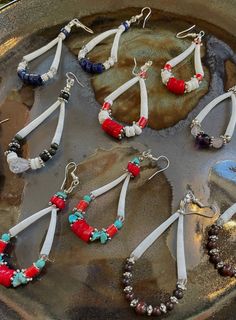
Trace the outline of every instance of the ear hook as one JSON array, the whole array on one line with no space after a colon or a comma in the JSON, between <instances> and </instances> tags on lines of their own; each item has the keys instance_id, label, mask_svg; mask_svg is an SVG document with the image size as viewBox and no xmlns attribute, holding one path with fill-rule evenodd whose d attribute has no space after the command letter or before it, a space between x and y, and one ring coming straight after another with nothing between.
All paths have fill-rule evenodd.
<instances>
[{"instance_id":1,"label":"ear hook","mask_svg":"<svg viewBox=\"0 0 236 320\"><path fill-rule=\"evenodd\" d=\"M71 72L67 72L66 75L67 79L69 80L73 80L74 82L74 78L80 86L84 87L84 86L78 79L75 74ZM73 86L73 83L72 84Z\"/></svg>"},{"instance_id":2,"label":"ear hook","mask_svg":"<svg viewBox=\"0 0 236 320\"><path fill-rule=\"evenodd\" d=\"M71 162L67 164L65 168L65 174L63 182L61 186L61 190L68 194L72 192L75 187L79 184L79 180L78 176L76 176L75 172L77 168L77 166L75 162ZM72 181L70 187L68 189L64 189L65 187L66 182L69 176L73 177L72 178Z\"/></svg>"},{"instance_id":3,"label":"ear hook","mask_svg":"<svg viewBox=\"0 0 236 320\"><path fill-rule=\"evenodd\" d=\"M147 71L150 66L152 65L152 61L148 60L150 61L148 61L139 69L142 71ZM135 72L135 70L137 66L137 62L135 57L133 58L134 62L134 66L132 70L132 74L135 76L137 76L140 74L140 70L139 72Z\"/></svg>"},{"instance_id":4,"label":"ear hook","mask_svg":"<svg viewBox=\"0 0 236 320\"><path fill-rule=\"evenodd\" d=\"M93 30L90 29L90 28L86 26L76 18L71 21L78 27L81 27L82 28L88 32L93 34L94 33Z\"/></svg>"},{"instance_id":5,"label":"ear hook","mask_svg":"<svg viewBox=\"0 0 236 320\"><path fill-rule=\"evenodd\" d=\"M176 36L176 37L180 39L188 37L191 37L196 38L196 37L200 39L205 35L205 32L203 31L198 32L200 33L190 33L184 34L187 32L195 28L197 26L195 25L191 26L191 27L187 29L177 33Z\"/></svg>"},{"instance_id":6,"label":"ear hook","mask_svg":"<svg viewBox=\"0 0 236 320\"><path fill-rule=\"evenodd\" d=\"M158 170L152 175L147 179L149 181L159 173L160 173L168 169L170 165L170 163L169 159L165 156L162 155L156 158L152 156L151 155L151 159L157 162L162 159L164 159L166 162L167 163L165 167L160 169L161 170Z\"/></svg>"},{"instance_id":7,"label":"ear hook","mask_svg":"<svg viewBox=\"0 0 236 320\"><path fill-rule=\"evenodd\" d=\"M9 119L9 118L5 119L0 121L0 125L10 120Z\"/></svg>"},{"instance_id":8,"label":"ear hook","mask_svg":"<svg viewBox=\"0 0 236 320\"><path fill-rule=\"evenodd\" d=\"M150 7L144 7L141 11L142 16L144 14L142 13L146 10L149 10L149 12L144 19L143 26L141 27L145 28L145 26L146 22L151 14L152 11Z\"/></svg>"}]
</instances>

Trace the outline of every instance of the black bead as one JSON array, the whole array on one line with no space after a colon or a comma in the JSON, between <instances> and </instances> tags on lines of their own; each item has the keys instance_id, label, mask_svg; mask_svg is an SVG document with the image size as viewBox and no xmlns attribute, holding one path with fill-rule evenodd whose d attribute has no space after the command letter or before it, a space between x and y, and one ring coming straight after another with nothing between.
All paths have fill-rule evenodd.
<instances>
[{"instance_id":1,"label":"black bead","mask_svg":"<svg viewBox=\"0 0 236 320\"><path fill-rule=\"evenodd\" d=\"M51 148L57 150L59 146L57 143L53 143L52 145L51 143Z\"/></svg>"},{"instance_id":2,"label":"black bead","mask_svg":"<svg viewBox=\"0 0 236 320\"><path fill-rule=\"evenodd\" d=\"M183 291L181 289L177 289L173 291L173 295L178 299L182 299L184 294L183 295Z\"/></svg>"},{"instance_id":3,"label":"black bead","mask_svg":"<svg viewBox=\"0 0 236 320\"><path fill-rule=\"evenodd\" d=\"M59 96L61 98L67 101L69 100L70 94L67 92L63 90L62 90Z\"/></svg>"},{"instance_id":4,"label":"black bead","mask_svg":"<svg viewBox=\"0 0 236 320\"><path fill-rule=\"evenodd\" d=\"M127 271L132 271L133 265L126 263L124 268L126 272Z\"/></svg>"},{"instance_id":5,"label":"black bead","mask_svg":"<svg viewBox=\"0 0 236 320\"><path fill-rule=\"evenodd\" d=\"M53 156L55 155L57 150L56 150L52 148L51 147L48 151L52 157Z\"/></svg>"},{"instance_id":6,"label":"black bead","mask_svg":"<svg viewBox=\"0 0 236 320\"><path fill-rule=\"evenodd\" d=\"M211 140L211 139L209 135L204 133L199 133L196 137L196 143L199 147L204 148L208 148L210 146Z\"/></svg>"},{"instance_id":7,"label":"black bead","mask_svg":"<svg viewBox=\"0 0 236 320\"><path fill-rule=\"evenodd\" d=\"M171 301L167 301L165 304L167 308L167 310L171 311L172 309L173 311L174 305Z\"/></svg>"},{"instance_id":8,"label":"black bead","mask_svg":"<svg viewBox=\"0 0 236 320\"><path fill-rule=\"evenodd\" d=\"M39 154L39 157L45 162L47 162L51 157L49 156L51 155L46 152L48 151L43 151L43 152Z\"/></svg>"},{"instance_id":9,"label":"black bead","mask_svg":"<svg viewBox=\"0 0 236 320\"><path fill-rule=\"evenodd\" d=\"M122 281L125 286L127 286L131 285L132 281L132 279L130 279L124 278Z\"/></svg>"}]
</instances>

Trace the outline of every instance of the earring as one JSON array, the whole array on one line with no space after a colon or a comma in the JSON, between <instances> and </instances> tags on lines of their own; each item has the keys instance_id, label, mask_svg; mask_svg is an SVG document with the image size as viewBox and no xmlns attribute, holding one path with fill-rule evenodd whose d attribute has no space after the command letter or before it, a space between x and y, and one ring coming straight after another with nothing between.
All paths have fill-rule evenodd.
<instances>
[{"instance_id":1,"label":"earring","mask_svg":"<svg viewBox=\"0 0 236 320\"><path fill-rule=\"evenodd\" d=\"M74 79L70 76L73 76L79 85L83 86L74 74L70 72L66 73L67 80L66 85L60 94L56 102L47 109L39 116L18 132L12 140L8 146L8 149L5 153L10 170L14 173L21 173L30 169L35 170L44 167L46 162L52 158L56 153L60 143L63 131L64 122L65 116L65 105L68 101L70 96L70 90L74 83ZM49 117L52 113L58 109L60 109L59 114L57 127L49 149L45 149L44 151L40 153L38 157L31 159L25 159L20 156L22 152L22 148L24 141L26 137Z\"/></svg>"},{"instance_id":2,"label":"earring","mask_svg":"<svg viewBox=\"0 0 236 320\"><path fill-rule=\"evenodd\" d=\"M137 314L146 315L160 316L167 313L173 309L175 304L177 304L179 300L183 298L184 290L186 290L187 276L184 243L184 216L190 214L199 214L211 219L212 216L205 215L198 212L189 212L188 210L192 203L202 208L207 207L212 210L212 207L205 206L197 199L190 190L185 196L183 200L181 200L179 209L157 228L145 238L131 254L129 258L127 258L124 269L123 277L124 291L126 299L129 301L131 307L134 308ZM178 221L177 238L176 242L177 244L177 273L178 279L176 288L166 301L154 307L148 304L136 296L132 288L133 270L134 266L137 261L148 249L177 219Z\"/></svg>"},{"instance_id":3,"label":"earring","mask_svg":"<svg viewBox=\"0 0 236 320\"><path fill-rule=\"evenodd\" d=\"M176 57L167 62L164 67L161 71L161 76L163 84L166 85L167 89L172 92L178 95L190 92L198 88L204 76L204 73L201 60L201 56L200 49L202 44L201 39L205 34L203 30L198 33L190 33L184 34L193 29L195 25L190 28L181 32L177 33L176 37L178 38L193 37L194 39L192 43L189 48L182 53ZM184 80L180 80L176 79L171 71L175 66L181 62L193 52L194 50L194 59L195 75L189 81L185 82Z\"/></svg>"},{"instance_id":4,"label":"earring","mask_svg":"<svg viewBox=\"0 0 236 320\"><path fill-rule=\"evenodd\" d=\"M144 11L147 10L149 11L144 20L143 27L144 29L146 21L149 17L151 13L151 9L148 7L144 7L139 15L134 16L128 21L123 22L120 26L116 29L109 30L102 33L93 39L89 42L79 51L78 56L79 63L83 70L89 73L98 74L102 73L102 72L111 68L114 64L118 62L118 53L119 41L121 36L123 32L127 31L133 22L134 23L140 20L144 15ZM114 41L111 50L110 57L103 63L94 63L89 60L86 56L94 47L105 39L115 33Z\"/></svg>"},{"instance_id":5,"label":"earring","mask_svg":"<svg viewBox=\"0 0 236 320\"><path fill-rule=\"evenodd\" d=\"M118 88L104 99L104 103L99 113L98 118L100 123L103 130L111 136L117 139L121 140L124 136L128 137L132 137L136 135L140 135L142 133L142 129L147 125L148 117L148 100L146 86L145 81L147 77L147 72L148 68L152 65L152 61L149 61L143 65L138 73L135 73L136 64L136 60L134 58L135 66L132 73L135 77L128 81ZM137 122L133 122L133 126L124 126L120 124L111 118L111 108L113 101L117 98L137 82L139 82L140 88L141 105L140 108L140 117Z\"/></svg>"},{"instance_id":6,"label":"earring","mask_svg":"<svg viewBox=\"0 0 236 320\"><path fill-rule=\"evenodd\" d=\"M219 274L225 277L236 277L236 267L231 264L226 263L222 260L222 256L221 252L219 248L219 235L220 237L222 232L224 228L224 227L232 218L235 215L236 211L236 204L234 204L229 208L217 219L216 223L211 226L208 232L208 241L206 246L208 250L208 254L210 257L209 259L212 264L214 264L215 268L218 270Z\"/></svg>"},{"instance_id":7,"label":"earring","mask_svg":"<svg viewBox=\"0 0 236 320\"><path fill-rule=\"evenodd\" d=\"M212 147L218 149L231 141L231 138L234 132L236 121L236 86L234 86L225 93L217 97L208 104L204 108L192 122L191 125L191 133L195 138L196 143L199 147L203 148L207 148ZM231 98L232 104L231 117L228 125L224 135L222 135L219 137L211 137L202 130L201 125L202 122L209 112L221 102L229 97Z\"/></svg>"},{"instance_id":8,"label":"earring","mask_svg":"<svg viewBox=\"0 0 236 320\"><path fill-rule=\"evenodd\" d=\"M18 64L17 72L19 77L25 84L29 84L35 86L41 86L49 80L53 78L56 74L59 66L62 48L62 41L68 37L71 31L71 28L74 26L82 28L88 32L93 34L93 31L89 28L83 24L77 19L73 19L63 28L60 31L59 35L54 39L46 45L35 51L23 57L23 60ZM43 54L55 46L57 44L56 52L52 63L48 71L41 75L39 74L29 73L28 66L29 62L30 62Z\"/></svg>"},{"instance_id":9,"label":"earring","mask_svg":"<svg viewBox=\"0 0 236 320\"><path fill-rule=\"evenodd\" d=\"M139 175L140 171L140 162L146 159L152 160L156 162L156 163L160 160L165 160L167 163L165 167L155 172L149 179L150 180L157 174L165 170L169 167L169 160L164 156L160 156L156 158L151 155L150 151L145 151L147 152L143 152L141 157L137 157L130 161L127 166L126 172L119 177L113 181L97 189L92 191L89 195L84 196L83 200L79 201L77 205L69 216L69 221L71 229L79 238L86 242L92 242L98 240L103 244L107 243L108 240L111 240L118 231L118 230L122 228L125 218L125 205L126 195L130 179L135 177ZM117 212L117 217L114 223L110 225L106 228L99 230L93 227L88 224L85 218L86 211L93 200L120 184L122 181L123 183L122 188L120 194Z\"/></svg>"},{"instance_id":10,"label":"earring","mask_svg":"<svg viewBox=\"0 0 236 320\"><path fill-rule=\"evenodd\" d=\"M9 232L2 235L0 241L0 284L6 287L10 287L11 286L16 287L22 284L27 284L39 275L39 274L44 267L50 253L53 242L56 227L57 217L57 213L65 208L65 203L68 197L68 196L79 183L79 179L75 174L76 167L77 168L75 163L71 162L66 166L65 171L65 179L61 187L61 191L57 192L50 200L49 207L41 210L25 219L10 229L9 228ZM25 269L15 270L11 268L5 260L5 252L7 247L11 240L28 227L49 213L51 213L50 221L46 236L41 249L39 259L35 262L29 267ZM72 178L72 181L69 188L65 190L65 185L69 176Z\"/></svg>"}]
</instances>

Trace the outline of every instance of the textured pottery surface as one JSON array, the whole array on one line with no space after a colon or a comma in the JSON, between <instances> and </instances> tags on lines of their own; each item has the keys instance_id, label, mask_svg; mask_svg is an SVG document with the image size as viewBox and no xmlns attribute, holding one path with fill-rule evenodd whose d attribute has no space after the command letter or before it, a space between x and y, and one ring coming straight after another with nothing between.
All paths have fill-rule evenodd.
<instances>
[{"instance_id":1,"label":"textured pottery surface","mask_svg":"<svg viewBox=\"0 0 236 320\"><path fill-rule=\"evenodd\" d=\"M178 208L179 203L189 186L202 202L213 203L220 213L236 201L236 166L235 159L236 135L226 147L216 151L196 149L189 128L191 121L206 104L236 83L236 40L232 34L235 29L235 1L216 1L209 3L202 1L167 1L150 1L144 4L140 1L116 1L112 7L110 1L36 1L20 1L0 13L0 119L11 119L0 126L0 198L0 232L5 232L14 224L46 206L50 197L58 190L63 179L65 165L72 160L79 164L78 171L81 183L68 202L68 208L59 214L57 229L49 264L37 281L15 290L0 287L0 319L90 319L137 319L136 315L124 299L121 282L123 261L143 238ZM80 29L74 31L70 38L63 43L61 63L55 80L41 88L34 89L22 85L16 74L16 68L23 55L40 47L56 36L61 27L74 17L78 17L97 34L117 26L123 21L138 13L144 5L149 5L154 9L145 29L136 24L121 37L118 65L102 75L90 76L84 73L79 66L77 58L78 49L93 37ZM83 195L120 175L132 157L149 148L156 155L165 154L171 161L170 168L147 183L147 179L155 170L154 166L144 163L140 177L130 182L126 205L126 219L124 227L114 239L103 247L100 243L88 245L71 233L68 222L69 212ZM227 279L220 277L209 262L204 247L206 240L205 228L216 220L193 215L185 219L185 244L188 274L188 289L184 299L166 319L235 319L236 307L235 279ZM39 172L28 173L17 176L10 172L5 161L4 152L8 143L15 133L54 102L65 84L65 74L68 70L74 72L85 86L81 88L74 84L70 101L66 107L65 129L60 149L53 161L47 163L47 167ZM151 59L153 64L146 82L149 94L150 116L149 126L140 137L119 143L107 137L98 124L97 114L105 96L124 82L130 79L133 66L133 56L137 59L139 66ZM135 290L147 301L154 304L161 295L172 292L176 281L176 226L172 226L151 248L137 264L135 275ZM199 90L182 97L177 97L168 92L160 80L160 70L167 60L177 55L190 45L191 39L180 40L175 38L175 33L193 24L206 32L202 53L204 69L206 76ZM49 221L45 218L19 236L14 249L11 253L13 264L23 268L36 259ZM88 211L88 222L100 228L113 222L116 214L120 185L109 193L96 200ZM139 86L132 88L114 103L113 114L117 120L130 123L138 117L139 107ZM24 154L30 157L36 156L50 143L57 120L56 113L33 133L24 148ZM223 133L229 119L230 101L225 101L209 115L203 124L205 131L216 136ZM228 259L235 259L235 222L225 233L222 245ZM102 62L108 57L112 40L111 36L88 55L93 61ZM41 73L48 69L53 58L55 48L30 64L30 69ZM175 76L188 80L193 74L193 57L189 58L174 69Z\"/></svg>"}]
</instances>

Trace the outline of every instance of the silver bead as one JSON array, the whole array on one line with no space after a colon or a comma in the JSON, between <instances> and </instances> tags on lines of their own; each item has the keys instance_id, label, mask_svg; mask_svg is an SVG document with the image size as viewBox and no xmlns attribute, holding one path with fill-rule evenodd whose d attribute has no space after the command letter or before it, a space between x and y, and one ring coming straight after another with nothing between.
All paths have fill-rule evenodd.
<instances>
[{"instance_id":1,"label":"silver bead","mask_svg":"<svg viewBox=\"0 0 236 320\"><path fill-rule=\"evenodd\" d=\"M151 315L153 311L153 307L150 305L148 305L147 308L147 315L150 316Z\"/></svg>"},{"instance_id":2,"label":"silver bead","mask_svg":"<svg viewBox=\"0 0 236 320\"><path fill-rule=\"evenodd\" d=\"M218 236L214 235L210 235L212 236L209 236L209 239L213 241L214 241L218 240Z\"/></svg>"},{"instance_id":3,"label":"silver bead","mask_svg":"<svg viewBox=\"0 0 236 320\"><path fill-rule=\"evenodd\" d=\"M128 262L134 265L135 263L134 257L129 257L131 258L127 258L127 262Z\"/></svg>"},{"instance_id":4,"label":"silver bead","mask_svg":"<svg viewBox=\"0 0 236 320\"><path fill-rule=\"evenodd\" d=\"M136 307L138 303L138 299L133 299L130 304L131 307Z\"/></svg>"},{"instance_id":5,"label":"silver bead","mask_svg":"<svg viewBox=\"0 0 236 320\"><path fill-rule=\"evenodd\" d=\"M130 272L127 272L123 273L123 276L129 279L133 278L132 277L132 273Z\"/></svg>"},{"instance_id":6,"label":"silver bead","mask_svg":"<svg viewBox=\"0 0 236 320\"><path fill-rule=\"evenodd\" d=\"M219 253L219 249L213 248L215 249L213 249L208 252L212 255Z\"/></svg>"},{"instance_id":7,"label":"silver bead","mask_svg":"<svg viewBox=\"0 0 236 320\"><path fill-rule=\"evenodd\" d=\"M131 293L133 289L131 286L127 286L124 288L124 292L127 293Z\"/></svg>"},{"instance_id":8,"label":"silver bead","mask_svg":"<svg viewBox=\"0 0 236 320\"><path fill-rule=\"evenodd\" d=\"M160 307L161 312L166 313L167 313L167 309L165 304L163 302L162 304L161 302Z\"/></svg>"},{"instance_id":9,"label":"silver bead","mask_svg":"<svg viewBox=\"0 0 236 320\"><path fill-rule=\"evenodd\" d=\"M223 268L224 264L223 260L222 262L221 260L218 264L217 262L216 268L218 269Z\"/></svg>"},{"instance_id":10,"label":"silver bead","mask_svg":"<svg viewBox=\"0 0 236 320\"><path fill-rule=\"evenodd\" d=\"M175 304L178 304L179 303L177 298L175 296L171 296L170 299L171 302Z\"/></svg>"}]
</instances>

